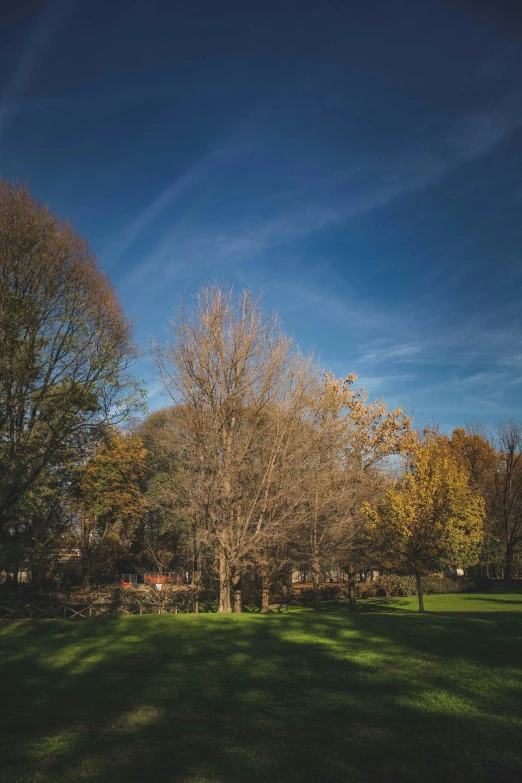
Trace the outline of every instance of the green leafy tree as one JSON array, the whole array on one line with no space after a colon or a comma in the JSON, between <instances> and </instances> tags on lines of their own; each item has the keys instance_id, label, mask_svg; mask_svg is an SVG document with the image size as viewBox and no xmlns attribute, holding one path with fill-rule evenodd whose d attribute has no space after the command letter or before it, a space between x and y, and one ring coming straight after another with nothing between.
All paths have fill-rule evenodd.
<instances>
[{"instance_id":1,"label":"green leafy tree","mask_svg":"<svg viewBox=\"0 0 522 783\"><path fill-rule=\"evenodd\" d=\"M0 546L8 538L28 495L38 484L39 478L47 469L60 467L69 457L70 451L98 436L108 423L121 420L140 399L136 386L127 371L135 356L129 322L124 316L109 280L101 271L87 243L78 236L70 225L59 220L48 208L32 198L25 187L12 185L0 180Z\"/></svg>"},{"instance_id":2,"label":"green leafy tree","mask_svg":"<svg viewBox=\"0 0 522 783\"><path fill-rule=\"evenodd\" d=\"M147 490L148 512L140 526L136 542L138 561L156 569L158 573L168 570L176 560L178 564L181 559L190 560L196 590L199 583L200 540L197 517L188 513L188 501L186 489L186 474L183 468L183 441L179 425L179 410L174 406L150 413L139 425L138 432L147 450Z\"/></svg>"},{"instance_id":3,"label":"green leafy tree","mask_svg":"<svg viewBox=\"0 0 522 783\"><path fill-rule=\"evenodd\" d=\"M89 585L94 571L101 566L105 571L118 554L128 551L135 529L147 511L148 505L144 493L144 479L146 471L146 450L137 434L125 435L113 431L109 441L98 448L84 466L79 468L71 508L76 518L76 541L81 553L82 565L82 582L85 587Z\"/></svg>"},{"instance_id":4,"label":"green leafy tree","mask_svg":"<svg viewBox=\"0 0 522 783\"><path fill-rule=\"evenodd\" d=\"M61 538L67 529L69 520L62 499L67 492L70 473L65 467L59 470L47 470L41 473L37 482L23 495L23 501L18 504L16 518L4 532L4 543L0 550L0 571L4 571L9 582L16 586L22 574L34 581L41 582L55 573L56 554L61 548Z\"/></svg>"}]
</instances>

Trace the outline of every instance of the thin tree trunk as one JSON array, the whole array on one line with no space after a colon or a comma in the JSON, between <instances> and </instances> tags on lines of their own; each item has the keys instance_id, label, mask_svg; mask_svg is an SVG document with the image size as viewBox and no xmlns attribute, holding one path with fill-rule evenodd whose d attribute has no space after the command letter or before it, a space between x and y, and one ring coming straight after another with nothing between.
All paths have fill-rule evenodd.
<instances>
[{"instance_id":1,"label":"thin tree trunk","mask_svg":"<svg viewBox=\"0 0 522 783\"><path fill-rule=\"evenodd\" d=\"M513 565L514 553L512 547L508 543L506 551L506 559L505 580L513 580Z\"/></svg>"},{"instance_id":2,"label":"thin tree trunk","mask_svg":"<svg viewBox=\"0 0 522 783\"><path fill-rule=\"evenodd\" d=\"M82 561L81 576L81 580L82 588L87 589L90 587L90 563L85 557Z\"/></svg>"},{"instance_id":3,"label":"thin tree trunk","mask_svg":"<svg viewBox=\"0 0 522 783\"><path fill-rule=\"evenodd\" d=\"M199 597L200 585L199 576L197 579L194 572L193 577L192 587L193 593L193 613L199 613Z\"/></svg>"},{"instance_id":4,"label":"thin tree trunk","mask_svg":"<svg viewBox=\"0 0 522 783\"><path fill-rule=\"evenodd\" d=\"M418 599L419 603L419 612L424 614L425 610L424 605L423 590L420 572L415 571L416 582Z\"/></svg>"},{"instance_id":5,"label":"thin tree trunk","mask_svg":"<svg viewBox=\"0 0 522 783\"><path fill-rule=\"evenodd\" d=\"M288 604L293 604L294 594L292 583L292 576L290 572L287 577L284 581L283 590L283 597L284 601Z\"/></svg>"},{"instance_id":6,"label":"thin tree trunk","mask_svg":"<svg viewBox=\"0 0 522 783\"><path fill-rule=\"evenodd\" d=\"M241 613L243 610L242 597L241 574L240 569L235 569L232 580L232 585L234 601L234 613Z\"/></svg>"},{"instance_id":7,"label":"thin tree trunk","mask_svg":"<svg viewBox=\"0 0 522 783\"><path fill-rule=\"evenodd\" d=\"M315 612L319 611L320 593L320 570L319 559L317 555L315 555L313 560L312 575L313 580L314 602L314 610Z\"/></svg>"},{"instance_id":8,"label":"thin tree trunk","mask_svg":"<svg viewBox=\"0 0 522 783\"><path fill-rule=\"evenodd\" d=\"M230 578L230 570L226 559L224 555L219 556L219 596L218 613L231 613Z\"/></svg>"},{"instance_id":9,"label":"thin tree trunk","mask_svg":"<svg viewBox=\"0 0 522 783\"><path fill-rule=\"evenodd\" d=\"M193 613L199 613L199 593L201 581L201 572L198 555L196 548L194 546L193 559L193 566L192 583L194 600L193 607Z\"/></svg>"},{"instance_id":10,"label":"thin tree trunk","mask_svg":"<svg viewBox=\"0 0 522 783\"><path fill-rule=\"evenodd\" d=\"M357 612L357 605L355 591L356 584L355 579L355 575L350 571L348 575L348 590L349 612Z\"/></svg>"}]
</instances>

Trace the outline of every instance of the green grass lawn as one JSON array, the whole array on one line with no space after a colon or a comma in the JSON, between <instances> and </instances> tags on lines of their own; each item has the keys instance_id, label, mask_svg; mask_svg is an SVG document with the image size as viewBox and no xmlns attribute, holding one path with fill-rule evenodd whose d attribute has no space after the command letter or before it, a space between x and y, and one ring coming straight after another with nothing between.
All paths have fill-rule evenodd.
<instances>
[{"instance_id":1,"label":"green grass lawn","mask_svg":"<svg viewBox=\"0 0 522 783\"><path fill-rule=\"evenodd\" d=\"M522 612L522 592L516 591L505 593L463 594L433 595L424 595L424 601L426 612L449 613L455 612L464 613L502 612L507 611ZM414 596L406 598L372 599L360 602L360 607L365 611L371 610L386 611L418 611L418 598Z\"/></svg>"},{"instance_id":2,"label":"green grass lawn","mask_svg":"<svg viewBox=\"0 0 522 783\"><path fill-rule=\"evenodd\" d=\"M476 595L426 596L427 615L413 613L415 598L364 602L361 612L353 617L342 604L327 607L317 615L307 610L268 615L137 616L74 621L46 621L5 626L0 631L1 698L0 725L0 780L4 783L54 783L72 781L119 783L178 781L194 783L305 781L311 783L386 781L522 781L522 593Z\"/></svg>"}]
</instances>

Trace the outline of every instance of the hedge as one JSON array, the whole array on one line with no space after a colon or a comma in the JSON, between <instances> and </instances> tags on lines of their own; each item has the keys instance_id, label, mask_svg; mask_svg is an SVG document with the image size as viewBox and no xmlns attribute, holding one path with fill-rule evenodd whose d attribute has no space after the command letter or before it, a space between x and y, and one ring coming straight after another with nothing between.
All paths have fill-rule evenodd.
<instances>
[{"instance_id":1,"label":"hedge","mask_svg":"<svg viewBox=\"0 0 522 783\"><path fill-rule=\"evenodd\" d=\"M416 584L414 575L383 574L374 581L362 582L357 582L355 586L355 597L360 598L367 598L412 596L416 594ZM476 578L458 577L454 578L443 576L422 576L422 583L425 594L446 594L468 592L485 589L484 584L479 585ZM320 589L320 597L321 601L344 599L348 598L348 586L344 584L323 584ZM311 588L304 588L294 595L298 602L306 604L313 603L314 593Z\"/></svg>"}]
</instances>

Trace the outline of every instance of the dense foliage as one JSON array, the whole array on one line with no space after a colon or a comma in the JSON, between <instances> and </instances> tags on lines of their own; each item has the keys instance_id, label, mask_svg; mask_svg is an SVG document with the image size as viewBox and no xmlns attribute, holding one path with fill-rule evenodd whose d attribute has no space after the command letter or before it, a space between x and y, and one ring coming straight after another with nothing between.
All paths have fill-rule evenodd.
<instances>
[{"instance_id":1,"label":"dense foliage","mask_svg":"<svg viewBox=\"0 0 522 783\"><path fill-rule=\"evenodd\" d=\"M484 537L484 500L471 490L468 472L460 465L448 439L435 432L428 432L424 441L417 445L407 457L408 462L401 481L387 490L376 509L367 504L365 508L368 518L367 530L371 549L376 559L388 568L411 569L416 576L420 610L423 611L421 576L455 566L465 568L478 562Z\"/></svg>"}]
</instances>

